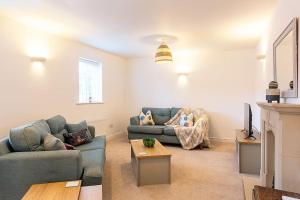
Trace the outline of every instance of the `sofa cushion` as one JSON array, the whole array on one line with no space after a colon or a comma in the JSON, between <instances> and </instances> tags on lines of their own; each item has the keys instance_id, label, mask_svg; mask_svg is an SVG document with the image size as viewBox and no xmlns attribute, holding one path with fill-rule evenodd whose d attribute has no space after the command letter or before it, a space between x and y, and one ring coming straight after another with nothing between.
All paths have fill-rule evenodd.
<instances>
[{"instance_id":1,"label":"sofa cushion","mask_svg":"<svg viewBox=\"0 0 300 200\"><path fill-rule=\"evenodd\" d=\"M3 138L5 139L1 139L0 142L0 156L4 155L13 151L13 150L9 142L9 139L7 138Z\"/></svg>"},{"instance_id":2,"label":"sofa cushion","mask_svg":"<svg viewBox=\"0 0 300 200\"><path fill-rule=\"evenodd\" d=\"M175 129L173 127L167 126L165 127L163 133L164 131L164 135L172 136L176 136Z\"/></svg>"},{"instance_id":3,"label":"sofa cushion","mask_svg":"<svg viewBox=\"0 0 300 200\"><path fill-rule=\"evenodd\" d=\"M78 132L70 133L63 134L66 139L66 143L67 143L73 146L77 146L88 143L92 141L90 138L90 135L86 132L88 132L87 129L83 129Z\"/></svg>"},{"instance_id":4,"label":"sofa cushion","mask_svg":"<svg viewBox=\"0 0 300 200\"><path fill-rule=\"evenodd\" d=\"M44 137L44 141L43 143L45 151L63 150L66 150L66 148L63 142L62 141L51 134L50 133L48 134Z\"/></svg>"},{"instance_id":5,"label":"sofa cushion","mask_svg":"<svg viewBox=\"0 0 300 200\"><path fill-rule=\"evenodd\" d=\"M149 109L151 111L153 119L155 123L155 125L164 125L165 122L169 121L171 116L171 112L170 108L150 108L144 107L146 108L142 108L142 112L146 113Z\"/></svg>"},{"instance_id":6,"label":"sofa cushion","mask_svg":"<svg viewBox=\"0 0 300 200\"><path fill-rule=\"evenodd\" d=\"M181 108L173 107L171 109L171 118L173 118Z\"/></svg>"},{"instance_id":7,"label":"sofa cushion","mask_svg":"<svg viewBox=\"0 0 300 200\"><path fill-rule=\"evenodd\" d=\"M96 150L85 151L81 152L82 156L82 164L84 169L83 176L83 186L96 185L98 185L102 183L103 170L105 161L105 149L94 149Z\"/></svg>"},{"instance_id":8,"label":"sofa cushion","mask_svg":"<svg viewBox=\"0 0 300 200\"><path fill-rule=\"evenodd\" d=\"M65 139L64 134L67 134L69 132L65 129L63 129L63 130L56 134L54 134L52 135L59 139L63 142L65 142Z\"/></svg>"},{"instance_id":9,"label":"sofa cushion","mask_svg":"<svg viewBox=\"0 0 300 200\"><path fill-rule=\"evenodd\" d=\"M55 116L51 118L46 120L50 128L52 134L57 134L63 130L64 129L65 129L66 122L65 118L60 115L56 115L58 116Z\"/></svg>"},{"instance_id":10,"label":"sofa cushion","mask_svg":"<svg viewBox=\"0 0 300 200\"><path fill-rule=\"evenodd\" d=\"M138 124L143 125L155 125L154 121L153 120L152 115L150 110L148 110L145 115L143 112L140 112L139 117L140 123Z\"/></svg>"},{"instance_id":11,"label":"sofa cushion","mask_svg":"<svg viewBox=\"0 0 300 200\"><path fill-rule=\"evenodd\" d=\"M91 142L92 138L92 136L90 132L86 121L85 120L77 124L66 124L67 131L70 133L76 133L81 131L82 130L86 130L86 133L88 137L87 140L88 138L88 142ZM64 136L66 137L65 134Z\"/></svg>"},{"instance_id":12,"label":"sofa cushion","mask_svg":"<svg viewBox=\"0 0 300 200\"><path fill-rule=\"evenodd\" d=\"M163 130L165 126L161 126L157 125L153 126L145 126L133 125L128 127L128 132L134 133L151 134L163 134Z\"/></svg>"},{"instance_id":13,"label":"sofa cushion","mask_svg":"<svg viewBox=\"0 0 300 200\"><path fill-rule=\"evenodd\" d=\"M13 128L10 131L10 135L9 139L10 143L14 150L19 152L26 151L39 151L44 150L43 143L43 139L49 132L50 134L50 129L48 125L45 120L42 120L24 125L19 127Z\"/></svg>"},{"instance_id":14,"label":"sofa cushion","mask_svg":"<svg viewBox=\"0 0 300 200\"><path fill-rule=\"evenodd\" d=\"M97 137L93 138L92 142L78 146L76 148L77 150L84 151L99 149L105 149L106 145L106 137L104 136L95 136Z\"/></svg>"}]
</instances>

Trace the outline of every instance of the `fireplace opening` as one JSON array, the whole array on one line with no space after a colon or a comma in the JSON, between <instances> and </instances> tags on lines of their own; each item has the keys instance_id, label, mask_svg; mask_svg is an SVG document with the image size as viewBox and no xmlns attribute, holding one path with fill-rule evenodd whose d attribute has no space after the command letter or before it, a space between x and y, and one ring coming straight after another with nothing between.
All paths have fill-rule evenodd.
<instances>
[{"instance_id":1,"label":"fireplace opening","mask_svg":"<svg viewBox=\"0 0 300 200\"><path fill-rule=\"evenodd\" d=\"M267 164L267 174L266 186L271 188L275 188L275 151L275 137L273 132L272 131L268 131L267 134L266 146Z\"/></svg>"}]
</instances>

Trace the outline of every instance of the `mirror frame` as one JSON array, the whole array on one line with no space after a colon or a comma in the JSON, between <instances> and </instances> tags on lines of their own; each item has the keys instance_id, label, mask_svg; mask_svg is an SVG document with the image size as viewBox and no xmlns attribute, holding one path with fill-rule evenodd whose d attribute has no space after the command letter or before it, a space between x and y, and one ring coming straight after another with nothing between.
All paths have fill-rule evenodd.
<instances>
[{"instance_id":1,"label":"mirror frame","mask_svg":"<svg viewBox=\"0 0 300 200\"><path fill-rule=\"evenodd\" d=\"M273 44L273 64L274 76L274 80L277 81L277 76L276 57L276 48L286 37L289 33L293 31L293 80L294 84L293 85L293 90L287 90L281 91L281 97L284 98L297 98L298 96L298 18L294 18L290 23L284 30L276 40ZM280 84L279 87L280 89Z\"/></svg>"}]
</instances>

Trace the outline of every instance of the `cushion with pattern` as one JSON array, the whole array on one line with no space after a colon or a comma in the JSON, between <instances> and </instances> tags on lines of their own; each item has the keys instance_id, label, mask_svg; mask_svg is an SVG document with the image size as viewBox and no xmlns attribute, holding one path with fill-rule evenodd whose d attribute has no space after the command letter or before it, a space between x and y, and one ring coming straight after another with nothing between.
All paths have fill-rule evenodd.
<instances>
[{"instance_id":1,"label":"cushion with pattern","mask_svg":"<svg viewBox=\"0 0 300 200\"><path fill-rule=\"evenodd\" d=\"M72 133L65 133L64 136L66 140L66 144L67 143L73 146L77 146L91 142L90 141L90 137L87 132L87 129L83 129L78 132Z\"/></svg>"},{"instance_id":2,"label":"cushion with pattern","mask_svg":"<svg viewBox=\"0 0 300 200\"><path fill-rule=\"evenodd\" d=\"M152 115L150 110L148 110L145 115L142 111L139 116L140 124L141 125L155 125L154 121L153 120Z\"/></svg>"}]
</instances>

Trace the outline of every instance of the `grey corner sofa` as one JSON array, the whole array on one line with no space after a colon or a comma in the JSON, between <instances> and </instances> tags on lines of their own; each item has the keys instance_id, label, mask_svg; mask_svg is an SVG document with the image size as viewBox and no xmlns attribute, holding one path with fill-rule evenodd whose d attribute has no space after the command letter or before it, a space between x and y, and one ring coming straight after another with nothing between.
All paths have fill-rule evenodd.
<instances>
[{"instance_id":1,"label":"grey corner sofa","mask_svg":"<svg viewBox=\"0 0 300 200\"><path fill-rule=\"evenodd\" d=\"M50 131L53 135L63 140L63 132L65 132L66 125L66 121L63 117L58 115L47 120L41 120L11 129L10 138L5 138L0 141L0 200L20 200L32 184L52 182L75 180L82 179L82 186L97 185L102 184L102 179L105 160L105 156L106 140L105 136L95 136L95 128L91 126L87 126L93 137L93 139L91 143L84 144L76 147L76 150L42 151L44 150L21 152L15 150L19 148L15 145L12 145L10 139L17 139L11 137L22 137L26 135L26 145L39 149L42 146L37 143L41 142L38 135L41 133Z\"/></svg>"},{"instance_id":2,"label":"grey corner sofa","mask_svg":"<svg viewBox=\"0 0 300 200\"><path fill-rule=\"evenodd\" d=\"M145 113L149 110L151 110L152 116L155 123L155 125L153 126L149 126L143 125L142 127L139 123L139 118L140 117L136 116L130 118L130 124L127 129L128 133L128 139L141 139L147 136L153 137L157 139L159 141L163 143L177 144L181 144L177 137L174 128L166 126L163 124L166 122L176 115L176 113L181 109L176 107L168 108L159 108L143 107L141 112Z\"/></svg>"}]
</instances>

